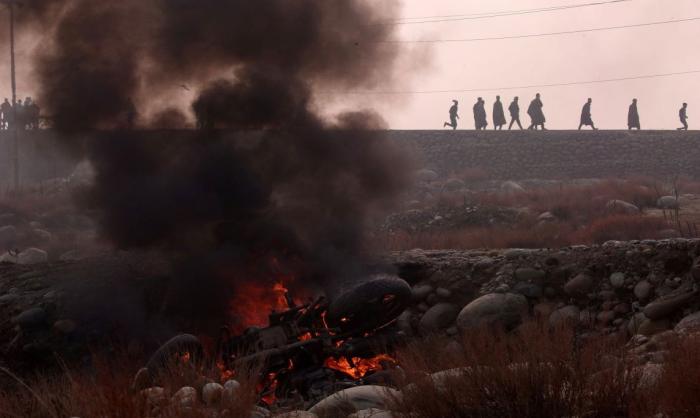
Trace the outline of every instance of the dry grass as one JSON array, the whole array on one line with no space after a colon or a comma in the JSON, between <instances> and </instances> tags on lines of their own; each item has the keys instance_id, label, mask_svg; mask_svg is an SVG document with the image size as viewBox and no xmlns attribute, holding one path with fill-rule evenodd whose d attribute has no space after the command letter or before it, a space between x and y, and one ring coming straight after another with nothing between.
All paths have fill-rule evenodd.
<instances>
[{"instance_id":1,"label":"dry grass","mask_svg":"<svg viewBox=\"0 0 700 418\"><path fill-rule=\"evenodd\" d=\"M107 362L95 360L91 369L87 371L71 371L66 368L62 373L50 376L39 376L32 379L23 380L5 369L0 370L0 375L4 375L2 381L7 377L12 384L8 387L0 390L0 416L5 417L40 418L89 417L132 418L154 416L154 407L161 411L163 417L185 418L212 417L212 411L228 410L227 418L248 418L257 398L252 380L245 377L236 378L243 384L234 401L226 403L222 402L213 408L207 408L200 401L194 408L186 409L176 408L170 405L168 401L171 395L183 386L194 386L201 395L201 388L207 380L200 377L194 378L191 368L178 367L165 371L162 386L168 395L160 402L151 404L143 394L131 392L131 387L134 374L133 361L125 357L121 360L111 360ZM212 369L204 374L216 379L216 370Z\"/></svg>"},{"instance_id":2,"label":"dry grass","mask_svg":"<svg viewBox=\"0 0 700 418\"><path fill-rule=\"evenodd\" d=\"M447 353L445 341L431 341L412 344L399 356L402 367L409 371L404 382L404 396L394 400L392 407L396 412L423 417L537 418L546 417L647 417L653 408L648 402L647 389L641 387L641 376L625 358L621 342L611 337L583 342L575 338L572 330L561 329L553 331L534 324L527 324L517 334L509 335L487 332L482 332L469 335L456 350ZM446 369L455 371L441 379L426 378L427 374ZM606 356L617 361L603 361Z\"/></svg>"},{"instance_id":3,"label":"dry grass","mask_svg":"<svg viewBox=\"0 0 700 418\"><path fill-rule=\"evenodd\" d=\"M678 223L670 219L645 214L643 209L652 207L660 196L681 190L694 190L697 184L686 180L676 180L672 186L663 187L648 179L639 178L625 181L615 180L602 181L589 185L573 185L541 188L514 193L483 192L467 196L456 193L445 193L437 196L427 205L437 207L457 207L468 204L485 208L527 208L513 223L462 227L455 229L431 229L415 232L402 230L376 234L375 244L379 250L436 249L514 248L555 248L573 245L586 245L599 244L611 240L659 239L663 230L678 229ZM605 204L611 200L624 200L637 206L643 211L639 214L627 214L613 213ZM557 220L546 222L540 221L537 216L549 211ZM689 237L696 233L693 228L682 228L680 232Z\"/></svg>"}]
</instances>

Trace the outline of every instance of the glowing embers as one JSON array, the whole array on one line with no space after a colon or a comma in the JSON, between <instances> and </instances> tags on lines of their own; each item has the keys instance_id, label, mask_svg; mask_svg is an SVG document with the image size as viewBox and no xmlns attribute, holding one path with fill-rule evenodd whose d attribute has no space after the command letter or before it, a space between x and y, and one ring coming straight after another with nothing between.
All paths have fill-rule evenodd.
<instances>
[{"instance_id":1,"label":"glowing embers","mask_svg":"<svg viewBox=\"0 0 700 418\"><path fill-rule=\"evenodd\" d=\"M354 379L359 379L364 377L370 373L386 369L388 365L395 365L396 361L394 358L386 354L381 354L374 357L365 359L357 357L353 357L349 359L345 357L341 357L337 359L331 358L326 359L324 366L331 369L341 372Z\"/></svg>"}]
</instances>

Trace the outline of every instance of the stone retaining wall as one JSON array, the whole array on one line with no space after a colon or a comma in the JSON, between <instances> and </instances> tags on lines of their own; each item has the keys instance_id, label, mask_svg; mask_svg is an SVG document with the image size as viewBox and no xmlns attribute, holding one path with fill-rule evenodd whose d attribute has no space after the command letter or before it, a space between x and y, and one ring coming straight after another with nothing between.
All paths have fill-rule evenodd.
<instances>
[{"instance_id":1,"label":"stone retaining wall","mask_svg":"<svg viewBox=\"0 0 700 418\"><path fill-rule=\"evenodd\" d=\"M481 169L489 179L552 179L626 177L640 175L659 177L687 176L700 178L700 132L650 131L554 131L540 132L524 131L446 131L391 131L389 135L396 142L410 151L422 168L428 168L444 175L469 169Z\"/></svg>"}]
</instances>

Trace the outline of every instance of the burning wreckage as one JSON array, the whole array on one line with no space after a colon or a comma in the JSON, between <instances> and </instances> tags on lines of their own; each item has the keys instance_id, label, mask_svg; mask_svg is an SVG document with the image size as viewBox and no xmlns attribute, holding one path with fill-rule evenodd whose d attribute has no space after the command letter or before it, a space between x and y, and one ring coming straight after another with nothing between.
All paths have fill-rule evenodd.
<instances>
[{"instance_id":1,"label":"burning wreckage","mask_svg":"<svg viewBox=\"0 0 700 418\"><path fill-rule=\"evenodd\" d=\"M256 373L260 383L257 387L259 401L269 406L301 401L312 404L337 391L359 385L389 382L390 376L385 372L397 364L390 353L404 341L403 335L392 326L411 300L411 288L406 282L396 277L385 275L377 275L330 300L322 296L310 303L297 304L287 291L283 292L287 310L270 313L268 327L250 327L239 335L233 335L229 328L223 328L214 353L207 353L200 339L193 335L183 334L176 336L159 348L152 356L136 380L150 384L157 382L162 372L177 364L187 363L187 367L201 368L218 367L224 379L243 371Z\"/></svg>"}]
</instances>

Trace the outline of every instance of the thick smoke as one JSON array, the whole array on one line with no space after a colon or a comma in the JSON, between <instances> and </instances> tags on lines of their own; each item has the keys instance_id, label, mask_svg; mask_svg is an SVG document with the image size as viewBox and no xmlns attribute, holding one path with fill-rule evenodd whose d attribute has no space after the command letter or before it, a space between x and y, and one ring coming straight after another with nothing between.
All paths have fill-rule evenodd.
<instances>
[{"instance_id":1,"label":"thick smoke","mask_svg":"<svg viewBox=\"0 0 700 418\"><path fill-rule=\"evenodd\" d=\"M222 314L241 280L273 281L280 269L297 276L302 285L327 288L362 274L364 232L372 214L390 204L404 185L404 165L382 135L383 120L368 110L344 114L329 122L314 112L314 90L366 88L391 82L393 63L398 53L394 44L384 42L391 34L391 28L379 23L391 17L396 5L358 0L130 0L103 3L93 0L36 0L28 3L27 19L54 19L53 43L42 48L36 59L36 72L41 88L40 101L55 118L56 129L74 134L99 129L114 129L90 142L88 154L97 171L96 183L82 201L95 210L103 235L120 248L160 248L183 259L173 295L183 295L204 322ZM147 133L117 129L125 126L130 103L150 106L180 86L199 91L190 108L203 130L176 135L171 131ZM183 126L181 111L163 107L153 119L158 128Z\"/></svg>"}]
</instances>

